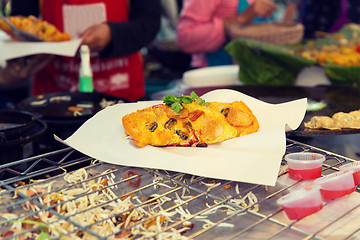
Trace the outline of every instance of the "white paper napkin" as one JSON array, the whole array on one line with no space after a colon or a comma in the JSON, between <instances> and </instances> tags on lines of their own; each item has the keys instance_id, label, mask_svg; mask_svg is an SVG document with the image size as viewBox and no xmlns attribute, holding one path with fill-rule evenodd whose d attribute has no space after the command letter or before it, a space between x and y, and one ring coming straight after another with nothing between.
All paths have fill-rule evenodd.
<instances>
[{"instance_id":1,"label":"white paper napkin","mask_svg":"<svg viewBox=\"0 0 360 240\"><path fill-rule=\"evenodd\" d=\"M58 42L22 42L11 40L0 41L0 61L3 61L15 58L38 54L51 54L65 56L75 56L76 52L80 45L82 40L80 39L74 39L74 40Z\"/></svg>"},{"instance_id":2,"label":"white paper napkin","mask_svg":"<svg viewBox=\"0 0 360 240\"><path fill-rule=\"evenodd\" d=\"M280 104L268 104L234 90L216 90L201 96L207 101L232 102L238 100L244 101L250 108L258 119L260 126L259 132L211 145L205 148L177 147L156 147L148 146L141 148L137 147L131 140L127 139L121 121L123 116L136 110L160 103L162 101L151 101L123 104L119 104L105 108L87 121L71 136L62 142L87 155L102 161L122 165L169 170L187 173L200 176L275 186L281 161L286 149L285 125L295 129L299 126L305 115L307 102L306 98Z\"/></svg>"}]
</instances>

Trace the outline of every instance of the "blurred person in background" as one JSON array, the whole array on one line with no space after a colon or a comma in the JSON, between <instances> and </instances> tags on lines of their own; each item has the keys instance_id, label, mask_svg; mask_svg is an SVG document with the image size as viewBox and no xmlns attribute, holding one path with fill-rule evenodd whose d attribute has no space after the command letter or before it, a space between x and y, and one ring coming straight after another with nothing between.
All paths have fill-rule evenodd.
<instances>
[{"instance_id":1,"label":"blurred person in background","mask_svg":"<svg viewBox=\"0 0 360 240\"><path fill-rule=\"evenodd\" d=\"M302 22L305 28L304 37L306 39L312 39L321 36L323 36L329 33L333 33L341 29L345 24L350 23L359 23L360 19L360 2L357 0L334 0L330 1L326 0L301 0L300 4L300 17L299 21Z\"/></svg>"},{"instance_id":2,"label":"blurred person in background","mask_svg":"<svg viewBox=\"0 0 360 240\"><path fill-rule=\"evenodd\" d=\"M11 15L38 16L54 25L61 31L67 32L74 38L82 38L82 44L89 46L91 53L91 66L93 74L93 82L95 91L135 101L145 96L145 87L142 57L139 50L152 42L160 28L160 19L161 13L160 0L64 0L41 0L39 5L39 0L12 0ZM38 55L9 61L6 67L2 69L0 76L0 84L12 84L33 75L32 84L32 94L36 95L55 92L78 91L79 77L80 55L78 54L74 57L70 57L43 55Z\"/></svg>"},{"instance_id":3,"label":"blurred person in background","mask_svg":"<svg viewBox=\"0 0 360 240\"><path fill-rule=\"evenodd\" d=\"M274 12L279 8L277 4L270 0L209 0L205 1L199 0L184 0L177 26L177 44L184 52L192 54L191 67L196 68L201 67L223 65L232 65L233 61L230 55L223 49L230 39L226 31L228 25L233 24L246 25L256 23L274 21ZM288 0L283 20L285 22L292 22L295 16L297 9L297 2L294 0Z\"/></svg>"}]
</instances>

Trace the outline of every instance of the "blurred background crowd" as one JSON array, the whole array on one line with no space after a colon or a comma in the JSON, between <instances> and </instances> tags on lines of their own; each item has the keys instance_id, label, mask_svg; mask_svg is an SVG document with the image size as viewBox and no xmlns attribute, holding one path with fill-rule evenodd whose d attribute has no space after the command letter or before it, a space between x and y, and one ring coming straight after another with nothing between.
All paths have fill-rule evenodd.
<instances>
[{"instance_id":1,"label":"blurred background crowd","mask_svg":"<svg viewBox=\"0 0 360 240\"><path fill-rule=\"evenodd\" d=\"M157 99L177 87L187 71L209 66L226 65L238 66L224 50L224 46L230 42L229 29L230 25L248 26L254 23L271 22L281 22L286 24L301 23L304 29L301 41L321 38L337 31L348 23L360 23L360 5L358 0L187 0L30 0L0 0L2 14L6 16L34 16L52 23L62 31L70 31L73 38L82 38L82 44L87 45L91 52L91 62L95 92L102 93L134 101L138 100ZM51 56L42 54L0 62L0 109L16 109L17 104L23 100L42 94L54 92L78 92L80 56L78 52L75 57ZM348 152L349 148L359 156L357 142L351 137L358 137L359 134L353 134L345 140L339 136L340 141L330 140L332 149L339 146ZM301 76L313 86L325 76L323 68L320 72L314 72L317 82L302 72ZM250 65L257 65L254 59L245 59L246 66L242 65L243 70ZM10 38L0 30L0 42ZM219 73L211 72L213 79L226 77ZM68 130L69 126L60 122L59 131ZM280 73L291 72L288 68L281 66L286 70ZM323 140L315 145L322 147ZM265 75L273 69L271 65ZM255 72L261 71L255 66ZM100 70L105 66L106 70ZM279 74L282 78L285 74ZM210 81L207 77L204 81Z\"/></svg>"},{"instance_id":2,"label":"blurred background crowd","mask_svg":"<svg viewBox=\"0 0 360 240\"><path fill-rule=\"evenodd\" d=\"M139 50L143 59L143 67L145 79L145 95L168 88L174 80L180 79L185 71L198 67L203 67L204 65L194 65L194 56L204 52L205 47L211 45L218 46L224 43L211 35L221 36L212 27L201 29L194 25L194 21L199 22L213 21L215 27L215 19L200 19L208 14L218 15L225 24L225 19L232 15L239 16L241 12L249 7L271 2L275 5L267 5L267 9L263 10L265 14L259 18L271 17L271 21L288 21L301 22L304 26L304 40L318 37L338 30L345 24L350 22L358 23L360 18L360 5L357 0L336 0L331 1L321 0L275 0L271 1L259 0L220 0L216 1L188 0L163 0L154 2L159 9L153 14L158 14L160 19L159 26L155 27L156 35L151 36L147 41L142 42L143 46ZM31 94L30 87L32 81L31 76L28 80L12 84L0 84L1 107L3 108ZM2 0L2 12L6 15L30 15L37 14L41 17L40 5L32 1L10 0ZM246 24L256 21L251 16L249 21L242 19L232 19L228 20ZM129 0L130 4L141 4L147 1ZM204 31L202 38L196 39L195 34ZM292 9L288 9L288 4L292 4ZM239 6L245 4L242 11ZM205 32L210 29L215 33ZM199 16L194 15L200 10ZM218 9L209 9L214 6ZM200 47L194 48L197 44ZM248 13L248 17L252 14ZM290 17L286 15L290 13Z\"/></svg>"}]
</instances>

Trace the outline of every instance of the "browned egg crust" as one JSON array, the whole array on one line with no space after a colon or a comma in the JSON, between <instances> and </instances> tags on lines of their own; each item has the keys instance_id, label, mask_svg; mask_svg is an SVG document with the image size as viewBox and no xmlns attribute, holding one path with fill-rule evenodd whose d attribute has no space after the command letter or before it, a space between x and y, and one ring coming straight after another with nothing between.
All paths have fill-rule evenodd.
<instances>
[{"instance_id":1,"label":"browned egg crust","mask_svg":"<svg viewBox=\"0 0 360 240\"><path fill-rule=\"evenodd\" d=\"M30 33L37 36L40 40L51 42L55 42L71 40L71 36L68 33L59 31L54 25L46 21L41 20L33 16L26 17L24 16L11 16L6 18L19 29ZM12 32L11 28L2 20L0 18L0 29L7 33L10 37L16 40L19 40Z\"/></svg>"},{"instance_id":2,"label":"browned egg crust","mask_svg":"<svg viewBox=\"0 0 360 240\"><path fill-rule=\"evenodd\" d=\"M180 113L175 113L169 106L162 104L151 106L126 115L122 118L122 122L127 135L130 136L138 147L142 147L147 145L160 146L207 146L207 144L212 144L256 132L259 128L259 124L257 119L248 106L243 101L236 101L231 103L210 102L210 106L204 106L194 102L187 104L183 104L184 108Z\"/></svg>"}]
</instances>

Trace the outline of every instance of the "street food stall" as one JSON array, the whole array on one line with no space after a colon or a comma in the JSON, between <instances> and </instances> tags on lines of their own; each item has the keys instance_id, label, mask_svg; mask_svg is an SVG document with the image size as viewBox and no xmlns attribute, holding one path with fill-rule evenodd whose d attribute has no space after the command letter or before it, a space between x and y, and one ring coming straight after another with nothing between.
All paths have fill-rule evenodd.
<instances>
[{"instance_id":1,"label":"street food stall","mask_svg":"<svg viewBox=\"0 0 360 240\"><path fill-rule=\"evenodd\" d=\"M352 86L321 85L313 86L271 85L255 85L240 83L229 76L223 84L186 86L182 83L171 89L153 94L143 101L134 102L96 93L61 93L29 97L19 102L15 109L0 111L0 236L4 239L360 239L358 222L360 204L358 166L359 155L356 150L349 154L331 147L338 136L351 137L360 134L359 125L309 127L304 123L310 123L314 117L323 116L331 117L340 112L345 114L359 110L359 90ZM141 144L140 139L126 130L122 119L132 113L141 113L150 108L164 109L153 116L142 132L161 138L174 126L178 126L177 134L180 142L161 145ZM196 145L201 139L195 132L205 131L216 120L197 125L196 120L206 119L206 114L213 114L212 119L225 118L220 127L229 131L258 122L258 128L253 132L222 141ZM257 118L247 125L237 125L238 118L231 118L232 114L239 117L237 101L242 101ZM141 122L149 116L135 115L134 122ZM313 140L325 138L328 145L321 146ZM235 68L231 68L231 73L237 76L242 66ZM166 124L160 124L159 116L163 116L166 111ZM315 161L321 164L315 168L307 166ZM297 168L290 164L294 159L301 167ZM190 135L184 134L185 129L190 129ZM185 116L180 111L189 108ZM155 133L159 129L163 129L163 133Z\"/></svg>"}]
</instances>

